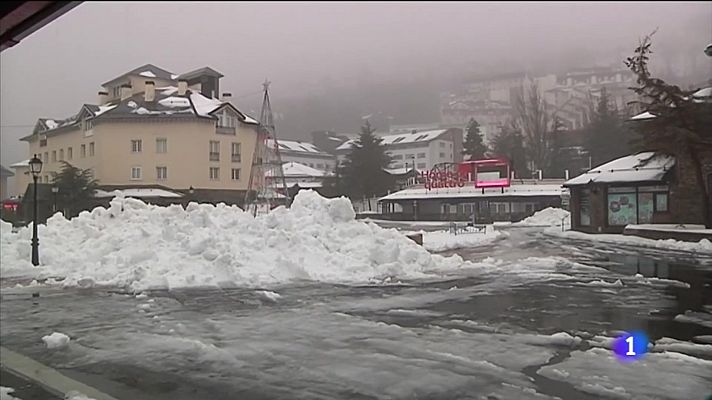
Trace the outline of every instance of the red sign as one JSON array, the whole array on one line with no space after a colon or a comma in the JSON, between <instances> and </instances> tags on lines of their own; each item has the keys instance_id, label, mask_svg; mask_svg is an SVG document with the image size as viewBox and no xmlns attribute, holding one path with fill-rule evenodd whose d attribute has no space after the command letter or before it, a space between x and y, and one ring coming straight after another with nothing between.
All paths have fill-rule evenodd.
<instances>
[{"instance_id":1,"label":"red sign","mask_svg":"<svg viewBox=\"0 0 712 400\"><path fill-rule=\"evenodd\" d=\"M424 183L425 188L429 190L437 188L447 188L464 187L467 180L467 175L463 174L458 171L421 171L420 175L421 179Z\"/></svg>"}]
</instances>

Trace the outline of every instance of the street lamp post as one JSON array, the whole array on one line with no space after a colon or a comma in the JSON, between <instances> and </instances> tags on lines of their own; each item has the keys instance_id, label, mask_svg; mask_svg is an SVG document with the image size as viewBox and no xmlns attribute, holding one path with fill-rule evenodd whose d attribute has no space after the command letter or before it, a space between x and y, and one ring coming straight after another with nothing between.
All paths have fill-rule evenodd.
<instances>
[{"instance_id":1,"label":"street lamp post","mask_svg":"<svg viewBox=\"0 0 712 400\"><path fill-rule=\"evenodd\" d=\"M39 243L37 232L38 204L38 179L42 169L42 161L35 155L29 162L30 170L33 180L33 234L31 243L32 251L32 263L35 267L39 265L39 255L38 251Z\"/></svg>"},{"instance_id":2,"label":"street lamp post","mask_svg":"<svg viewBox=\"0 0 712 400\"><path fill-rule=\"evenodd\" d=\"M56 186L52 186L51 190L53 194L53 213L56 213L57 211L57 193L59 192L59 188Z\"/></svg>"}]
</instances>

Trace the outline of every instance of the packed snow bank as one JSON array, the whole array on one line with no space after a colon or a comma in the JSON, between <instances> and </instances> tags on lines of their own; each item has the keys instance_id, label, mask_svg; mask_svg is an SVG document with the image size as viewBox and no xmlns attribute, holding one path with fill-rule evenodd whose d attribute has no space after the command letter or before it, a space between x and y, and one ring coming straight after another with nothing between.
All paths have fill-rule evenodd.
<instances>
[{"instance_id":1,"label":"packed snow bank","mask_svg":"<svg viewBox=\"0 0 712 400\"><path fill-rule=\"evenodd\" d=\"M656 240L633 236L616 234L591 234L570 230L562 232L560 228L545 229L545 233L549 235L591 241L597 241L620 245L627 245L662 249L683 251L704 254L708 254L712 255L712 240L703 239L698 242L689 242L679 241L672 239L664 239Z\"/></svg>"},{"instance_id":2,"label":"packed snow bank","mask_svg":"<svg viewBox=\"0 0 712 400\"><path fill-rule=\"evenodd\" d=\"M65 347L69 344L70 340L69 336L62 333L57 332L53 332L51 335L43 336L42 339L48 349L56 349Z\"/></svg>"},{"instance_id":3,"label":"packed snow bank","mask_svg":"<svg viewBox=\"0 0 712 400\"><path fill-rule=\"evenodd\" d=\"M519 226L523 225L526 226L561 226L563 220L566 225L570 225L569 220L570 212L559 208L549 207L535 213L531 216L512 225Z\"/></svg>"},{"instance_id":4,"label":"packed snow bank","mask_svg":"<svg viewBox=\"0 0 712 400\"><path fill-rule=\"evenodd\" d=\"M0 254L0 273L4 276L22 274L37 277L61 277L65 286L83 286L102 285L126 287L138 291L157 288L267 286L302 280L348 283L382 282L388 278L413 279L438 276L442 271L456 269L464 264L460 257L443 257L431 254L396 230L356 221L353 208L346 198L326 199L311 191L300 191L290 209L279 207L268 214L255 217L234 206L190 203L185 210L179 205L164 207L148 205L136 199L115 197L107 209L100 207L67 221L58 213L38 228L42 247L40 257L41 267L33 268L30 263L30 229L24 228L13 234L3 224Z\"/></svg>"},{"instance_id":5,"label":"packed snow bank","mask_svg":"<svg viewBox=\"0 0 712 400\"><path fill-rule=\"evenodd\" d=\"M15 392L15 388L0 386L0 400L21 400L20 398L10 395Z\"/></svg>"},{"instance_id":6,"label":"packed snow bank","mask_svg":"<svg viewBox=\"0 0 712 400\"><path fill-rule=\"evenodd\" d=\"M447 231L426 232L422 231L418 232L423 234L423 246L428 250L434 252L439 252L443 251L482 245L490 243L505 234L503 232L494 230L492 226L487 226L485 233L459 233L456 235Z\"/></svg>"}]
</instances>

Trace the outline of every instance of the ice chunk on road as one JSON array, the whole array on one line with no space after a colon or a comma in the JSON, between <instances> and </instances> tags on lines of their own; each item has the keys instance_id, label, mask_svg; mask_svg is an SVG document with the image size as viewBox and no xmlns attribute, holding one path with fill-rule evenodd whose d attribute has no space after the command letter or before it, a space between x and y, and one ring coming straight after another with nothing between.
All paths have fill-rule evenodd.
<instances>
[{"instance_id":1,"label":"ice chunk on road","mask_svg":"<svg viewBox=\"0 0 712 400\"><path fill-rule=\"evenodd\" d=\"M86 395L80 392L76 391L69 391L65 396L65 400L97 400Z\"/></svg>"},{"instance_id":2,"label":"ice chunk on road","mask_svg":"<svg viewBox=\"0 0 712 400\"><path fill-rule=\"evenodd\" d=\"M609 349L593 348L586 351L574 351L569 358L560 363L546 366L539 369L537 373L548 378L567 382L582 391L602 396L603 398L660 399L671 400L705 398L709 393L709 389L712 385L712 362L676 353L667 352L659 353L650 353L640 360L630 363L620 363ZM565 370L569 376L562 376L560 370ZM656 382L652 386L649 382Z\"/></svg>"},{"instance_id":3,"label":"ice chunk on road","mask_svg":"<svg viewBox=\"0 0 712 400\"><path fill-rule=\"evenodd\" d=\"M48 349L57 349L65 347L69 344L70 340L69 336L58 332L54 332L50 335L42 336L42 340L45 344Z\"/></svg>"},{"instance_id":4,"label":"ice chunk on road","mask_svg":"<svg viewBox=\"0 0 712 400\"><path fill-rule=\"evenodd\" d=\"M674 317L674 320L679 322L697 324L708 328L712 328L712 314L702 312L698 312L690 310L686 310L684 314L679 314Z\"/></svg>"},{"instance_id":5,"label":"ice chunk on road","mask_svg":"<svg viewBox=\"0 0 712 400\"><path fill-rule=\"evenodd\" d=\"M456 235L448 231L418 232L423 234L423 246L428 250L434 252L438 252L462 248L478 246L490 243L505 235L500 231L495 231L492 226L487 226L486 233L468 233Z\"/></svg>"},{"instance_id":6,"label":"ice chunk on road","mask_svg":"<svg viewBox=\"0 0 712 400\"><path fill-rule=\"evenodd\" d=\"M257 293L263 297L271 301L276 302L282 297L281 295L275 292L266 290L262 290L264 291L258 291Z\"/></svg>"}]
</instances>

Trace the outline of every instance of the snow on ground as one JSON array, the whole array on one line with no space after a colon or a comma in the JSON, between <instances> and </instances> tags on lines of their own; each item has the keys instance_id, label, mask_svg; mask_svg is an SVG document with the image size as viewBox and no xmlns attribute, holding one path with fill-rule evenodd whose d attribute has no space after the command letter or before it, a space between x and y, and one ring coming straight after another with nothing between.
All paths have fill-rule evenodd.
<instances>
[{"instance_id":1,"label":"snow on ground","mask_svg":"<svg viewBox=\"0 0 712 400\"><path fill-rule=\"evenodd\" d=\"M69 391L65 396L65 400L96 400L93 398L89 397L86 395L80 392L76 391Z\"/></svg>"},{"instance_id":2,"label":"snow on ground","mask_svg":"<svg viewBox=\"0 0 712 400\"><path fill-rule=\"evenodd\" d=\"M561 226L563 219L565 224L570 225L569 222L570 212L559 208L549 207L548 208L538 211L531 216L524 219L512 225L517 226Z\"/></svg>"},{"instance_id":3,"label":"snow on ground","mask_svg":"<svg viewBox=\"0 0 712 400\"><path fill-rule=\"evenodd\" d=\"M712 255L712 240L703 239L698 242L689 242L679 241L672 239L663 239L657 240L644 238L635 236L615 234L591 234L570 230L561 233L561 228L552 228L544 231L547 235L571 238L572 239L580 239L590 241L597 241L621 245L628 245L652 248L683 251L709 255Z\"/></svg>"},{"instance_id":4,"label":"snow on ground","mask_svg":"<svg viewBox=\"0 0 712 400\"><path fill-rule=\"evenodd\" d=\"M43 336L42 339L48 349L56 349L65 347L69 344L70 340L69 336L62 333L57 332L53 332L51 335Z\"/></svg>"},{"instance_id":5,"label":"snow on ground","mask_svg":"<svg viewBox=\"0 0 712 400\"><path fill-rule=\"evenodd\" d=\"M497 239L507 235L506 233L494 230L492 226L487 226L485 233L459 233L456 235L447 231L439 231L429 232L421 231L416 233L423 233L423 246L428 250L432 252L439 252L456 249L482 245L490 243Z\"/></svg>"},{"instance_id":6,"label":"snow on ground","mask_svg":"<svg viewBox=\"0 0 712 400\"><path fill-rule=\"evenodd\" d=\"M705 229L705 225L686 224L688 225L680 224L630 224L626 226L626 229L643 230L657 231L664 232L680 232L695 233L706 234L712 236L712 229Z\"/></svg>"},{"instance_id":7,"label":"snow on ground","mask_svg":"<svg viewBox=\"0 0 712 400\"><path fill-rule=\"evenodd\" d=\"M264 290L262 291L258 291L257 293L263 297L271 301L275 302L279 300L282 296L276 292Z\"/></svg>"},{"instance_id":8,"label":"snow on ground","mask_svg":"<svg viewBox=\"0 0 712 400\"><path fill-rule=\"evenodd\" d=\"M702 399L709 394L710 377L712 376L712 362L673 352L650 353L640 360L629 363L620 363L609 349L593 348L586 351L574 351L569 358L555 365L542 367L537 373L549 378L566 382L583 391L602 398L623 399L667 399L671 400L688 399ZM649 382L656 382L652 386Z\"/></svg>"},{"instance_id":9,"label":"snow on ground","mask_svg":"<svg viewBox=\"0 0 712 400\"><path fill-rule=\"evenodd\" d=\"M655 341L654 351L669 351L686 354L691 356L712 358L712 345L706 344L698 344L666 337L664 337Z\"/></svg>"},{"instance_id":10,"label":"snow on ground","mask_svg":"<svg viewBox=\"0 0 712 400\"><path fill-rule=\"evenodd\" d=\"M460 268L466 264L457 256L447 258L431 254L396 230L356 221L353 209L346 198L326 199L311 191L301 191L296 197L290 210L280 207L256 218L234 206L191 203L185 210L179 205L164 207L149 205L135 199L118 197L113 199L109 208L98 207L69 221L57 213L39 228L41 266L35 268L29 263L31 229L23 228L12 234L10 224L2 223L0 243L0 272L3 277L23 275L36 278L59 277L66 286L84 286L101 285L127 287L139 291L155 288L265 286L305 280L346 283L379 283L388 278L413 279L439 276L442 272Z\"/></svg>"},{"instance_id":11,"label":"snow on ground","mask_svg":"<svg viewBox=\"0 0 712 400\"><path fill-rule=\"evenodd\" d=\"M697 324L708 328L712 328L712 314L688 310L683 314L675 315L674 320L679 322Z\"/></svg>"},{"instance_id":12,"label":"snow on ground","mask_svg":"<svg viewBox=\"0 0 712 400\"><path fill-rule=\"evenodd\" d=\"M20 398L10 395L15 392L15 389L10 387L0 386L0 400L21 400Z\"/></svg>"}]
</instances>

